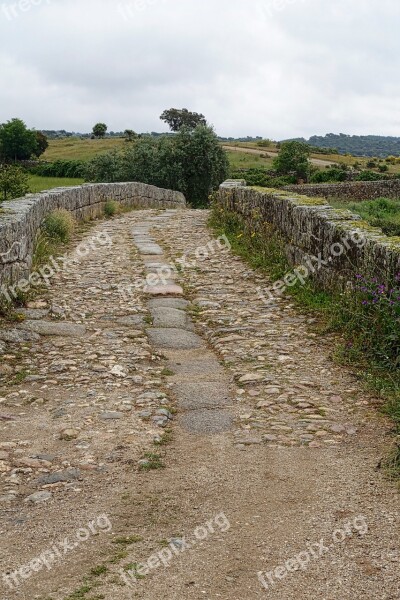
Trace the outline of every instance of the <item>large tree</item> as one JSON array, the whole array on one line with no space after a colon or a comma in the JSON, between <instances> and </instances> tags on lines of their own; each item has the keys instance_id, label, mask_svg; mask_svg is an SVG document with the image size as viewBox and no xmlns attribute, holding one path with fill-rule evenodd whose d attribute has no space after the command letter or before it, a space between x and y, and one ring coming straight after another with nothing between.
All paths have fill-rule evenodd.
<instances>
[{"instance_id":1,"label":"large tree","mask_svg":"<svg viewBox=\"0 0 400 600\"><path fill-rule=\"evenodd\" d=\"M38 146L37 133L36 131L29 130L21 119L15 118L0 126L0 156L5 162L25 160L29 160L37 151Z\"/></svg>"},{"instance_id":2,"label":"large tree","mask_svg":"<svg viewBox=\"0 0 400 600\"><path fill-rule=\"evenodd\" d=\"M309 159L310 153L310 148L306 143L297 141L288 141L281 144L279 155L274 160L274 167L279 175L294 175L299 178L307 179L310 171L310 163Z\"/></svg>"},{"instance_id":3,"label":"large tree","mask_svg":"<svg viewBox=\"0 0 400 600\"><path fill-rule=\"evenodd\" d=\"M160 117L160 119L168 124L172 132L179 132L182 128L195 129L198 125L202 125L206 126L207 124L206 118L201 114L194 112L192 112L185 108L179 109L172 108L164 111Z\"/></svg>"},{"instance_id":4,"label":"large tree","mask_svg":"<svg viewBox=\"0 0 400 600\"><path fill-rule=\"evenodd\" d=\"M106 124L104 123L97 123L93 128L93 135L98 138L104 138L106 134L108 128Z\"/></svg>"}]
</instances>

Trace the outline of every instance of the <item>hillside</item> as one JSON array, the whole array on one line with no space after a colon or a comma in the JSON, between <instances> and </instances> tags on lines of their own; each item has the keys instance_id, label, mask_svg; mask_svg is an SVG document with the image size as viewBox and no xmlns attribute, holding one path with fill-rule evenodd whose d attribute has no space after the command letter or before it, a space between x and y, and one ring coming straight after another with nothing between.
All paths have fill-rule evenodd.
<instances>
[{"instance_id":1,"label":"hillside","mask_svg":"<svg viewBox=\"0 0 400 600\"><path fill-rule=\"evenodd\" d=\"M351 154L355 156L376 157L384 158L393 155L397 156L400 155L400 137L370 135L362 136L330 133L323 136L311 136L308 141L304 138L296 138L309 144L315 147L324 148L337 149L340 154Z\"/></svg>"}]
</instances>

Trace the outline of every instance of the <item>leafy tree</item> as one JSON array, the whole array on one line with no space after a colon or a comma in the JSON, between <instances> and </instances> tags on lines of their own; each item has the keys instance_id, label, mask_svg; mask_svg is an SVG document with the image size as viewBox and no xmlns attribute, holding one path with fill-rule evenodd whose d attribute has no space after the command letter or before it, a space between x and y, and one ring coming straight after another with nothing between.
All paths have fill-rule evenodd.
<instances>
[{"instance_id":1,"label":"leafy tree","mask_svg":"<svg viewBox=\"0 0 400 600\"><path fill-rule=\"evenodd\" d=\"M288 175L295 174L298 178L307 179L310 168L310 160L309 162L310 150L308 145L303 142L297 141L288 141L282 143L279 155L274 160L274 167L279 175Z\"/></svg>"},{"instance_id":2,"label":"leafy tree","mask_svg":"<svg viewBox=\"0 0 400 600\"><path fill-rule=\"evenodd\" d=\"M134 131L130 129L126 129L124 132L125 137L127 142L131 142L135 140L138 136L138 134Z\"/></svg>"},{"instance_id":3,"label":"leafy tree","mask_svg":"<svg viewBox=\"0 0 400 600\"><path fill-rule=\"evenodd\" d=\"M195 129L198 125L202 125L206 126L207 124L206 118L201 114L194 112L189 112L187 108L180 109L176 109L172 108L164 111L160 117L160 119L168 124L172 132L176 132L180 131L184 127L191 129Z\"/></svg>"},{"instance_id":4,"label":"leafy tree","mask_svg":"<svg viewBox=\"0 0 400 600\"><path fill-rule=\"evenodd\" d=\"M15 118L0 126L0 154L5 162L25 160L30 159L32 155L36 153L38 144L36 132L28 129L25 124L21 119Z\"/></svg>"},{"instance_id":5,"label":"leafy tree","mask_svg":"<svg viewBox=\"0 0 400 600\"><path fill-rule=\"evenodd\" d=\"M137 181L183 192L188 200L194 206L205 206L208 202L208 196L213 190L217 189L220 183L226 179L229 173L229 166L226 153L220 145L217 137L212 128L200 125L195 130L183 129L175 136L162 136L157 138L146 136L137 140L135 144L129 144L122 153L114 151L97 157L89 163L87 177L90 181Z\"/></svg>"},{"instance_id":6,"label":"leafy tree","mask_svg":"<svg viewBox=\"0 0 400 600\"><path fill-rule=\"evenodd\" d=\"M104 138L106 134L108 128L106 124L104 123L97 123L93 128L93 135L97 138Z\"/></svg>"},{"instance_id":7,"label":"leafy tree","mask_svg":"<svg viewBox=\"0 0 400 600\"><path fill-rule=\"evenodd\" d=\"M39 157L45 152L49 145L47 137L41 132L40 131L36 131L37 148L34 152L35 156Z\"/></svg>"},{"instance_id":8,"label":"leafy tree","mask_svg":"<svg viewBox=\"0 0 400 600\"><path fill-rule=\"evenodd\" d=\"M0 186L1 200L4 201L24 196L29 191L28 180L28 176L23 169L15 165L0 165Z\"/></svg>"}]
</instances>

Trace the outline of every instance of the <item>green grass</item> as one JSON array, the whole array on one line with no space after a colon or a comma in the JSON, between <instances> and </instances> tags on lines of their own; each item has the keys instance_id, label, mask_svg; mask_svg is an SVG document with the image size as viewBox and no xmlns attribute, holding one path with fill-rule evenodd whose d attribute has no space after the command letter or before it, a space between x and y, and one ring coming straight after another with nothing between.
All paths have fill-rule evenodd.
<instances>
[{"instance_id":1,"label":"green grass","mask_svg":"<svg viewBox=\"0 0 400 600\"><path fill-rule=\"evenodd\" d=\"M70 178L65 178L45 177L34 175L29 175L28 182L30 193L37 193L42 191L47 190L53 189L59 187L68 187L73 186L80 185L84 183L84 179Z\"/></svg>"},{"instance_id":2,"label":"green grass","mask_svg":"<svg viewBox=\"0 0 400 600\"><path fill-rule=\"evenodd\" d=\"M254 154L250 154L242 152L236 151L229 151L228 149L227 153L230 165L232 171L240 169L258 168L262 168L271 169L273 160L272 158L263 158ZM260 153L264 154L261 149Z\"/></svg>"},{"instance_id":3,"label":"green grass","mask_svg":"<svg viewBox=\"0 0 400 600\"><path fill-rule=\"evenodd\" d=\"M378 199L353 203L355 202L338 199L333 199L329 201L335 208L346 208L359 215L372 226L381 228L386 235L391 236L400 236L400 200L389 199L385 198L378 198Z\"/></svg>"},{"instance_id":4,"label":"green grass","mask_svg":"<svg viewBox=\"0 0 400 600\"><path fill-rule=\"evenodd\" d=\"M58 140L49 140L49 146L41 159L51 162L59 159L64 160L82 160L87 161L102 153L115 149L119 149L125 147L126 143L125 139L117 138L95 139L96 140L86 139L82 140L79 138L65 138Z\"/></svg>"}]
</instances>

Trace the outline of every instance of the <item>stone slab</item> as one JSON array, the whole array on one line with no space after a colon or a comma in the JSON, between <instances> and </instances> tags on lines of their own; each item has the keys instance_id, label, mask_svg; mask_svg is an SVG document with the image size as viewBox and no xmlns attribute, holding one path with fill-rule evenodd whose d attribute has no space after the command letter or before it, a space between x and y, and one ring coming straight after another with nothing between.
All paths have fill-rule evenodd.
<instances>
[{"instance_id":1,"label":"stone slab","mask_svg":"<svg viewBox=\"0 0 400 600\"><path fill-rule=\"evenodd\" d=\"M172 328L185 329L189 331L194 331L194 326L186 312L175 308L157 307L159 308L151 308L150 311L153 318L153 326L157 328Z\"/></svg>"},{"instance_id":2,"label":"stone slab","mask_svg":"<svg viewBox=\"0 0 400 600\"><path fill-rule=\"evenodd\" d=\"M170 328L148 328L146 331L150 341L156 349L173 349L180 350L201 348L204 344L203 340L197 335L191 332L180 329Z\"/></svg>"},{"instance_id":3,"label":"stone slab","mask_svg":"<svg viewBox=\"0 0 400 600\"><path fill-rule=\"evenodd\" d=\"M20 329L38 334L44 336L80 337L84 336L86 332L86 328L81 325L73 323L42 321L30 321L28 320L19 326Z\"/></svg>"},{"instance_id":4,"label":"stone slab","mask_svg":"<svg viewBox=\"0 0 400 600\"><path fill-rule=\"evenodd\" d=\"M233 423L233 417L229 410L209 410L206 409L202 410L191 411L182 416L180 420L181 426L187 431L194 434L203 435L214 435L231 430Z\"/></svg>"},{"instance_id":5,"label":"stone slab","mask_svg":"<svg viewBox=\"0 0 400 600\"><path fill-rule=\"evenodd\" d=\"M147 294L154 296L182 296L184 293L182 287L175 284L169 285L145 286L144 291Z\"/></svg>"},{"instance_id":6,"label":"stone slab","mask_svg":"<svg viewBox=\"0 0 400 600\"><path fill-rule=\"evenodd\" d=\"M184 310L189 306L190 302L186 300L179 298L153 298L148 301L148 305L150 309L162 307L163 308L172 308Z\"/></svg>"},{"instance_id":7,"label":"stone slab","mask_svg":"<svg viewBox=\"0 0 400 600\"><path fill-rule=\"evenodd\" d=\"M232 400L227 386L222 382L212 382L201 381L197 382L187 382L175 384L173 390L178 402L179 407L186 410L193 410L205 408L219 408L228 406L232 404Z\"/></svg>"}]
</instances>

